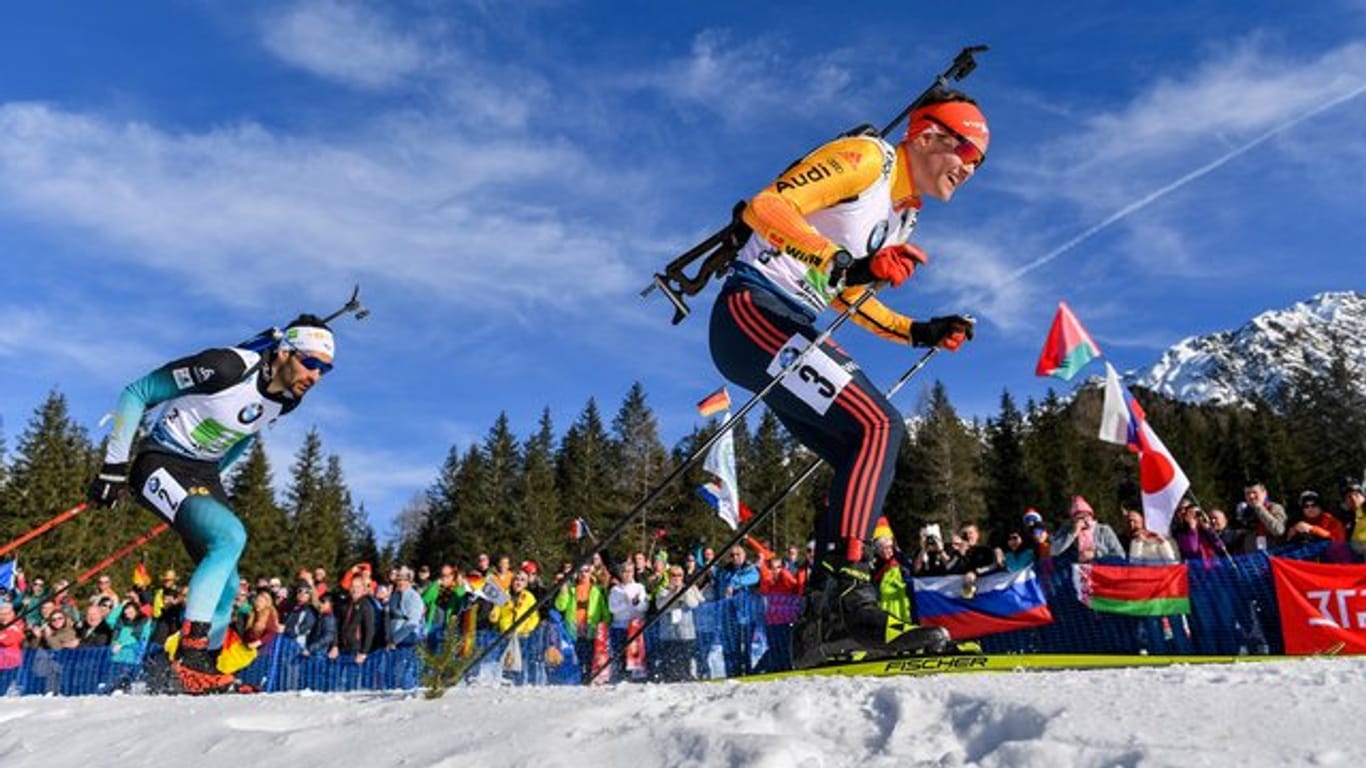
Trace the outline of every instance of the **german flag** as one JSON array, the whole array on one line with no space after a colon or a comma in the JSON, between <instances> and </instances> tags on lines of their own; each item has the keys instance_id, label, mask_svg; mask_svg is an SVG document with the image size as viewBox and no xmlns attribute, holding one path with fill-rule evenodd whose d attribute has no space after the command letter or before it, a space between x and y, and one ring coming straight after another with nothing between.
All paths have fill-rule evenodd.
<instances>
[{"instance_id":1,"label":"german flag","mask_svg":"<svg viewBox=\"0 0 1366 768\"><path fill-rule=\"evenodd\" d=\"M697 404L699 414L704 417L709 417L719 413L729 411L731 406L731 401L726 386L722 387L709 395Z\"/></svg>"}]
</instances>

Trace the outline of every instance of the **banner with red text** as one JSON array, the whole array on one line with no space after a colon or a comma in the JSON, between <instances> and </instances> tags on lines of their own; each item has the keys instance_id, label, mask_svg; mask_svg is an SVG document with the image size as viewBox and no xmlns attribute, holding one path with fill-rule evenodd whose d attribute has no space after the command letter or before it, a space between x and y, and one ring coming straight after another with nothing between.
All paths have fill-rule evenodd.
<instances>
[{"instance_id":1,"label":"banner with red text","mask_svg":"<svg viewBox=\"0 0 1366 768\"><path fill-rule=\"evenodd\" d=\"M1303 655L1327 653L1366 654L1366 565L1347 565L1315 563L1272 557L1271 561L1277 601L1280 613L1286 653Z\"/></svg>"}]
</instances>

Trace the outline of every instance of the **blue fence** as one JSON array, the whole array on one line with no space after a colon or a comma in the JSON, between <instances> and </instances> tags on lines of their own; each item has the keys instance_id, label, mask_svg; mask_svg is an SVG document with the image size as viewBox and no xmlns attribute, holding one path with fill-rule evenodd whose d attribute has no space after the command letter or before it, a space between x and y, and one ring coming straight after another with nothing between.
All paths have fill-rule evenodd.
<instances>
[{"instance_id":1,"label":"blue fence","mask_svg":"<svg viewBox=\"0 0 1366 768\"><path fill-rule=\"evenodd\" d=\"M1206 563L1188 563L1192 610L1189 616L1139 618L1095 612L1078 603L1068 564L1060 562L1042 576L1054 622L1047 626L984 637L980 644L992 652L1206 654L1282 653L1283 646L1268 557L1264 552ZM610 680L675 681L722 678L789 668L790 628L801 606L802 597L745 595L662 616L646 635L645 664L612 669ZM148 646L139 663L115 663L107 646L56 651L25 650L20 667L0 671L0 695L95 695L123 691L156 693L167 689L170 673L168 658L159 646ZM355 656L343 655L336 659L305 655L291 638L281 637L239 676L267 691L413 690L421 685L422 663L415 647L375 651L358 664ZM471 676L482 680L504 680L517 685L581 685L595 665L591 640L572 641L552 617L510 649L506 644L494 650ZM1279 556L1300 559L1323 559L1326 547L1319 545L1275 552ZM496 640L498 633L486 630L476 637L480 648ZM440 636L426 638L429 648L440 647Z\"/></svg>"}]
</instances>

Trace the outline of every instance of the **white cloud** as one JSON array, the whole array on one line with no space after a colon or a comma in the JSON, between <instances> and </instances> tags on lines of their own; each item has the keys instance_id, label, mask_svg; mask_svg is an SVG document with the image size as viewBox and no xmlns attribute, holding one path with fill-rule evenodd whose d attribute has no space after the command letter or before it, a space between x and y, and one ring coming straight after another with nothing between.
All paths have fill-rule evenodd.
<instances>
[{"instance_id":1,"label":"white cloud","mask_svg":"<svg viewBox=\"0 0 1366 768\"><path fill-rule=\"evenodd\" d=\"M799 104L804 113L813 114L826 110L844 112L849 108L845 102L853 76L851 68L842 63L850 51L840 50L817 52L794 49L777 41L762 39L734 40L730 34L717 30L707 30L695 36L687 56L621 79L622 85L658 91L676 100L705 109L731 124L746 124L761 118L766 122ZM801 67L792 67L793 57L801 57Z\"/></svg>"},{"instance_id":2,"label":"white cloud","mask_svg":"<svg viewBox=\"0 0 1366 768\"><path fill-rule=\"evenodd\" d=\"M414 37L398 33L379 15L357 3L340 0L305 0L268 16L262 21L263 41L268 49L283 60L323 78L366 89L378 89L393 85L420 70L431 53Z\"/></svg>"},{"instance_id":3,"label":"white cloud","mask_svg":"<svg viewBox=\"0 0 1366 768\"><path fill-rule=\"evenodd\" d=\"M81 229L122 246L117 257L192 278L192 289L231 303L240 301L243 283L263 288L317 281L346 283L367 276L413 290L432 291L461 306L519 312L527 302L565 309L620 289L636 279L623 264L615 237L596 224L575 217L573 205L601 200L606 211L615 194L640 184L628 173L614 174L568 144L512 138L475 140L454 133L438 118L412 114L390 119L353 138L330 140L278 135L251 123L192 134L174 134L143 123L120 123L31 103L0 105L0 204L55 227ZM557 198L568 201L563 209L551 204Z\"/></svg>"},{"instance_id":4,"label":"white cloud","mask_svg":"<svg viewBox=\"0 0 1366 768\"><path fill-rule=\"evenodd\" d=\"M1331 140L1335 157L1359 156L1366 147L1366 133L1323 127L1360 120L1362 98L1344 102L1293 128L1287 138L1273 132L1307 114L1366 85L1366 45L1352 43L1303 61L1275 51L1259 39L1251 39L1214 54L1186 77L1160 79L1113 110L1100 112L1045 140L1021 159L1003 158L978 182L1025 202L1025 211L1048 212L1048 229L1055 231L1058 219L1080 221L1070 241L1044 244L1033 252L1018 232L1031 228L1012 211L1012 221L976 228L986 241L976 246L986 271L956 287L961 299L978 303L1005 328L1021 327L1031 304L1022 297L1057 293L1059 269L1034 270L1055 260L1066 265L1066 287L1077 291L1088 279L1140 272L1148 276L1227 279L1229 265L1242 251L1241 247L1210 248L1211 229L1217 227L1228 244L1264 227L1246 196L1247 168L1299 162L1320 186L1325 175L1310 169L1323 158L1321 152L1305 152L1294 137L1315 136L1314 147ZM1113 226L1103 250L1076 247ZM1014 254L1011 269L1002 273L991 252ZM1200 196L1177 192L1189 182L1199 182ZM1109 271L1090 268L1102 256ZM1152 206L1170 193L1172 201Z\"/></svg>"}]
</instances>

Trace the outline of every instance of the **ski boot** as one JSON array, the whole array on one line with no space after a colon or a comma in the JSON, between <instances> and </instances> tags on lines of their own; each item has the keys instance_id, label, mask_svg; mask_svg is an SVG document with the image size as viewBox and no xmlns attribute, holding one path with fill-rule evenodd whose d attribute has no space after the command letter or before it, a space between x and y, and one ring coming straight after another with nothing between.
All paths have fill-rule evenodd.
<instances>
[{"instance_id":1,"label":"ski boot","mask_svg":"<svg viewBox=\"0 0 1366 768\"><path fill-rule=\"evenodd\" d=\"M236 676L219 672L216 665L216 653L208 648L209 623L186 620L182 627L178 648L172 666L180 684L182 692L192 695L212 694L233 691L237 683Z\"/></svg>"},{"instance_id":2,"label":"ski boot","mask_svg":"<svg viewBox=\"0 0 1366 768\"><path fill-rule=\"evenodd\" d=\"M826 574L822 584L811 590L801 615L793 628L792 661L793 669L804 669L831 663L866 660L942 652L951 645L948 631L937 627L922 627L899 620L880 608L867 565L859 562L845 564L832 574Z\"/></svg>"}]
</instances>

